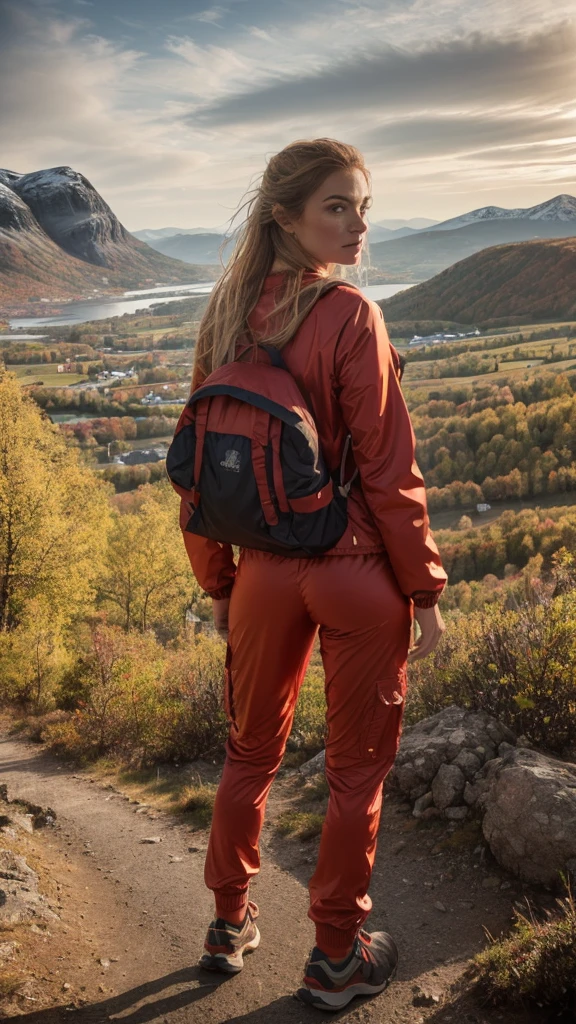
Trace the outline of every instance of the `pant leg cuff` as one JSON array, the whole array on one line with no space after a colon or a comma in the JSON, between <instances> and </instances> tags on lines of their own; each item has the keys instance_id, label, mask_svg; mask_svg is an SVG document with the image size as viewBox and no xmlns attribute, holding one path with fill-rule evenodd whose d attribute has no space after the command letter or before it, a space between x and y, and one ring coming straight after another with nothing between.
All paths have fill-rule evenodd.
<instances>
[{"instance_id":1,"label":"pant leg cuff","mask_svg":"<svg viewBox=\"0 0 576 1024\"><path fill-rule=\"evenodd\" d=\"M217 917L225 917L226 912L237 911L242 909L248 903L248 889L231 893L214 892L216 907L216 913Z\"/></svg>"},{"instance_id":2,"label":"pant leg cuff","mask_svg":"<svg viewBox=\"0 0 576 1024\"><path fill-rule=\"evenodd\" d=\"M340 929L328 924L316 924L316 944L319 949L332 959L339 959L345 956L352 946L359 930L358 926L346 929Z\"/></svg>"}]
</instances>

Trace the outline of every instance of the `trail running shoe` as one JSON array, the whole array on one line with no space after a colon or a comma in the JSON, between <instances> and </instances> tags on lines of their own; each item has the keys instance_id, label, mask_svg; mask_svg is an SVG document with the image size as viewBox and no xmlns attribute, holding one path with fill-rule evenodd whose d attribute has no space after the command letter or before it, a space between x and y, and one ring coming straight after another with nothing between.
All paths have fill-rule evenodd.
<instances>
[{"instance_id":1,"label":"trail running shoe","mask_svg":"<svg viewBox=\"0 0 576 1024\"><path fill-rule=\"evenodd\" d=\"M296 997L304 1003L325 1011L335 1012L346 1006L355 996L374 995L383 991L396 974L398 955L396 944L388 933L379 931L372 933L362 930L357 935L352 951L346 960L336 965L316 946L313 950L306 965L303 986L296 992Z\"/></svg>"},{"instance_id":2,"label":"trail running shoe","mask_svg":"<svg viewBox=\"0 0 576 1024\"><path fill-rule=\"evenodd\" d=\"M243 967L243 953L255 950L260 942L260 931L254 922L259 913L258 907L254 902L249 901L243 925L236 926L220 918L213 919L209 926L204 946L205 952L198 963L203 969L218 971L229 974L235 974L241 971Z\"/></svg>"}]
</instances>

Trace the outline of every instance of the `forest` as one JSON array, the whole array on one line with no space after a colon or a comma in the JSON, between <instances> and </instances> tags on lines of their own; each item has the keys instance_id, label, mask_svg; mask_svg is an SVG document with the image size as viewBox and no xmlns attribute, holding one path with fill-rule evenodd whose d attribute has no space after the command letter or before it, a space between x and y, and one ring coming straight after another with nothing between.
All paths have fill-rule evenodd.
<instances>
[{"instance_id":1,"label":"forest","mask_svg":"<svg viewBox=\"0 0 576 1024\"><path fill-rule=\"evenodd\" d=\"M576 483L576 398L572 385L573 376L560 374L539 376L530 381L512 382L499 387L471 389L444 390L420 403L417 389L409 392L409 403L418 444L418 462L425 476L431 508L466 506L477 500L502 500L561 493L575 489ZM465 490L461 485L476 485Z\"/></svg>"}]
</instances>

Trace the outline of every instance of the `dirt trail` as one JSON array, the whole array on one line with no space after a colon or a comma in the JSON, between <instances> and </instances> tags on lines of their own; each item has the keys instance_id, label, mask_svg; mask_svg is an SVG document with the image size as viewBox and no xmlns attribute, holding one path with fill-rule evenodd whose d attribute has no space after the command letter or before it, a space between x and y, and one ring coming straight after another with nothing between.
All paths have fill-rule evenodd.
<instances>
[{"instance_id":1,"label":"dirt trail","mask_svg":"<svg viewBox=\"0 0 576 1024\"><path fill-rule=\"evenodd\" d=\"M326 1017L300 1005L292 997L313 939L313 926L308 919L305 882L313 867L314 845L280 844L269 827L264 831L262 871L251 890L261 909L262 944L237 977L222 980L199 970L196 965L213 903L203 884L203 861L207 837L159 812L140 812L127 798L59 764L36 745L0 736L0 780L7 783L11 798L22 797L54 808L59 818L49 840L80 866L86 889L85 926L98 936L99 947L110 961L105 983L116 995L71 1013L63 1008L24 1014L21 1019L32 1024L57 1024L72 1020L84 1024L116 1020L139 1024L156 1021L167 1024L306 1024ZM477 1009L465 998L455 1004L427 1008L412 1005L414 984L444 993L459 976L467 959L484 944L483 924L495 935L510 924L512 899L521 895L515 885L503 892L493 867L487 872L469 847L456 855L454 846L438 853L439 831L412 829L413 820L389 802L383 817L378 862L371 889L375 907L367 925L372 929L385 927L395 935L402 955L399 979L387 992L373 1000L357 1002L332 1018L356 1023L392 1021L396 1024L521 1024L537 1024L545 1018L518 1017ZM158 836L162 842L146 845L141 839Z\"/></svg>"}]
</instances>

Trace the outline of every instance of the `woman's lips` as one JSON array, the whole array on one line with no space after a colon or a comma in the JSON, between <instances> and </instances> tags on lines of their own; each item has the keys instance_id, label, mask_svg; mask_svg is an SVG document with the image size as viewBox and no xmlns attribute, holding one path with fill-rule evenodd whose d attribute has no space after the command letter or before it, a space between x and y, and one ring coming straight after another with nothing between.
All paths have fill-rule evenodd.
<instances>
[{"instance_id":1,"label":"woman's lips","mask_svg":"<svg viewBox=\"0 0 576 1024\"><path fill-rule=\"evenodd\" d=\"M363 243L361 239L359 242L355 243L350 243L342 247L353 247L357 249L361 248Z\"/></svg>"}]
</instances>

